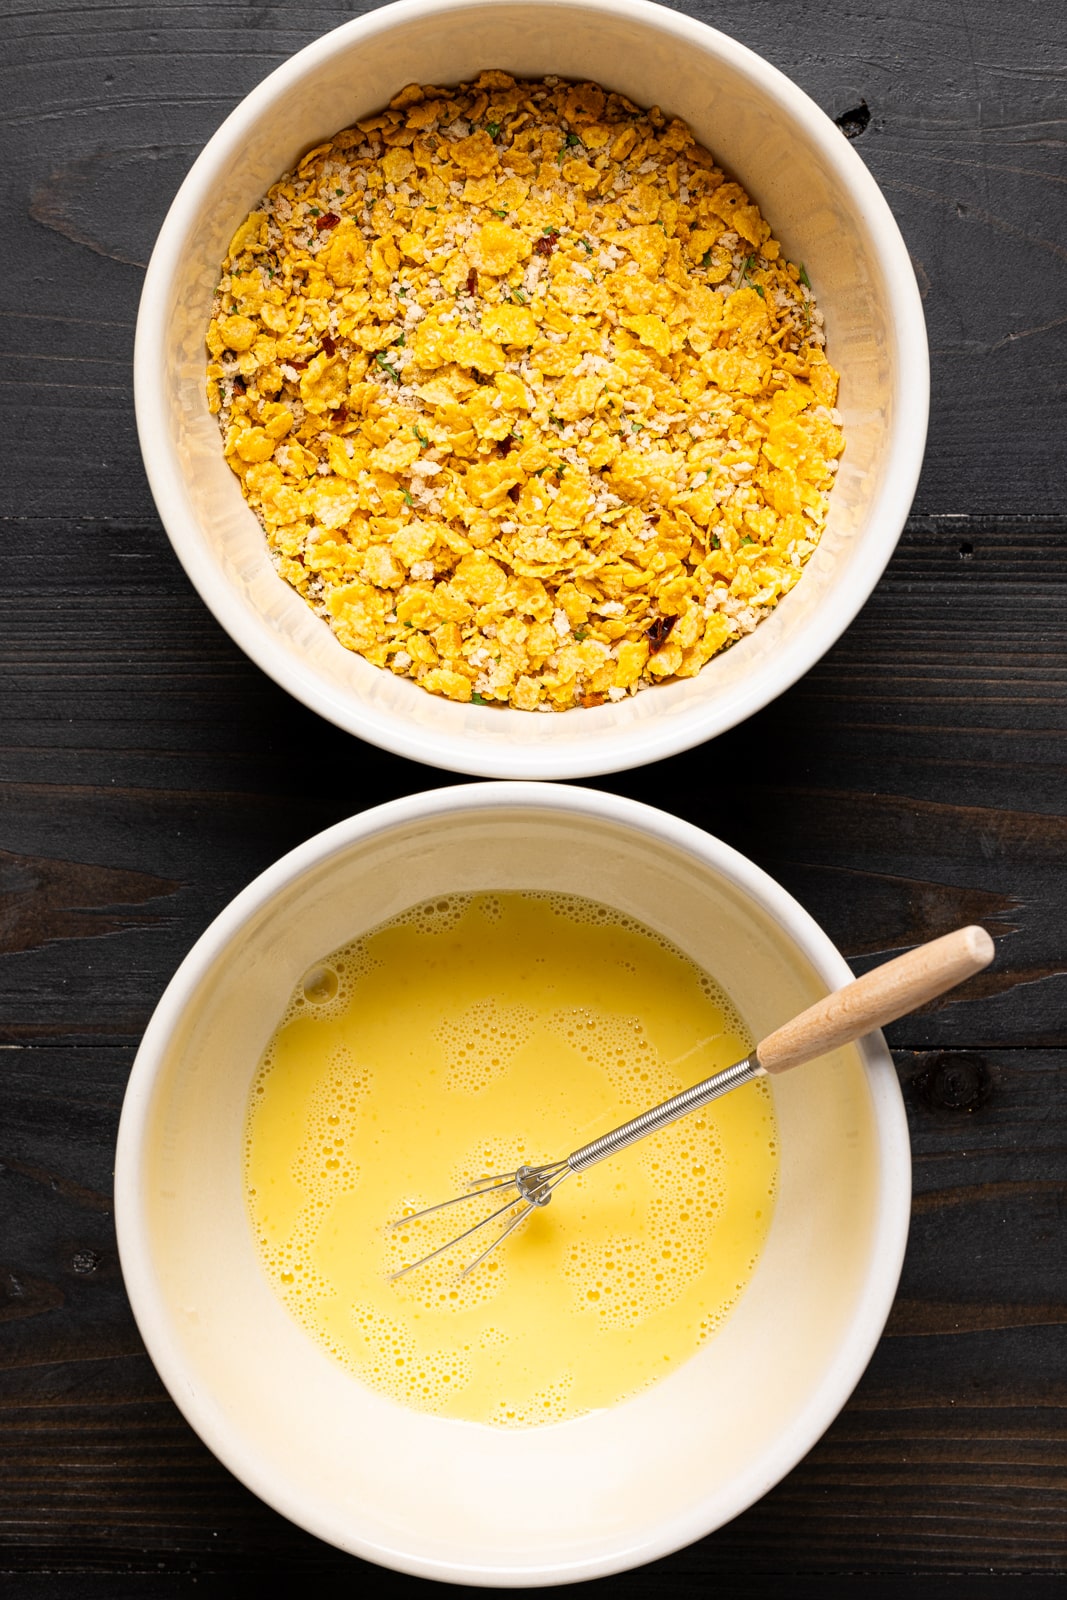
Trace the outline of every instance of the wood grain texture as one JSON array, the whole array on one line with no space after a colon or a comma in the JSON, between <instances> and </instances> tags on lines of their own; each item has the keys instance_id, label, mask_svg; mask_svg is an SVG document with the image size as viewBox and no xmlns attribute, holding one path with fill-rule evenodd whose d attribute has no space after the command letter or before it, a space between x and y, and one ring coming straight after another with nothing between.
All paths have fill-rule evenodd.
<instances>
[{"instance_id":1,"label":"wood grain texture","mask_svg":"<svg viewBox=\"0 0 1067 1600\"><path fill-rule=\"evenodd\" d=\"M689 0L681 7L768 56L846 128L895 209L922 289L934 362L931 440L913 514L884 580L839 644L788 695L710 746L593 785L659 805L723 837L770 871L814 914L859 972L913 943L975 920L995 936L996 961L968 989L890 1027L916 1157L913 1228L899 1296L873 1362L843 1414L799 1468L745 1516L672 1559L600 1584L617 1597L723 1592L735 1599L994 1600L1060 1594L1067 1565L1064 1213L1067 1190L1067 533L1062 415L1067 338L1062 8L1048 0L1018 8L892 0L875 10L836 0ZM462 781L359 744L288 699L234 648L187 585L154 513L134 438L129 358L144 263L174 191L205 140L242 95L291 52L369 5L11 0L0 13L0 205L4 221L0 395L0 1580L26 1600L261 1594L268 1578L346 1595L354 1582L400 1596L426 1586L355 1562L294 1529L235 1482L183 1423L146 1358L120 1281L111 1211L112 1151L135 1042L180 958L231 896L284 851L343 816L418 789Z\"/></svg>"}]
</instances>

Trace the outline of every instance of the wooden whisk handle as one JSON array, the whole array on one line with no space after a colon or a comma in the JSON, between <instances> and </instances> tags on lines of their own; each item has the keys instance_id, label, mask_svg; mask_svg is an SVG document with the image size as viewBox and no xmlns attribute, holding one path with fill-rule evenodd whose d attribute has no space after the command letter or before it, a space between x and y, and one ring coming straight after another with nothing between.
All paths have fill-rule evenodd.
<instances>
[{"instance_id":1,"label":"wooden whisk handle","mask_svg":"<svg viewBox=\"0 0 1067 1600\"><path fill-rule=\"evenodd\" d=\"M760 1064L769 1074L777 1073L802 1064L914 1010L985 968L993 958L994 944L988 933L980 926L969 926L920 946L876 968L823 999L768 1036L755 1049Z\"/></svg>"}]
</instances>

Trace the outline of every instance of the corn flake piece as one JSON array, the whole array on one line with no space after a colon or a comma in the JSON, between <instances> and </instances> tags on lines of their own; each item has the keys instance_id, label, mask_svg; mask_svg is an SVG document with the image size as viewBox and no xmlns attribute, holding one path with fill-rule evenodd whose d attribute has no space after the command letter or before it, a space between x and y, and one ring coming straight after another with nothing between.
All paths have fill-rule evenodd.
<instances>
[{"instance_id":1,"label":"corn flake piece","mask_svg":"<svg viewBox=\"0 0 1067 1600\"><path fill-rule=\"evenodd\" d=\"M325 256L324 267L337 287L348 288L365 279L366 241L352 219L346 218L333 231Z\"/></svg>"},{"instance_id":2,"label":"corn flake piece","mask_svg":"<svg viewBox=\"0 0 1067 1600\"><path fill-rule=\"evenodd\" d=\"M670 332L662 319L651 315L640 315L621 319L623 326L632 330L644 345L652 349L659 355L665 357L670 354L671 346Z\"/></svg>"},{"instance_id":3,"label":"corn flake piece","mask_svg":"<svg viewBox=\"0 0 1067 1600\"><path fill-rule=\"evenodd\" d=\"M667 239L663 230L645 225L627 229L618 236L617 244L629 253L646 274L653 276L659 273L667 254Z\"/></svg>"},{"instance_id":4,"label":"corn flake piece","mask_svg":"<svg viewBox=\"0 0 1067 1600\"><path fill-rule=\"evenodd\" d=\"M483 374L492 375L506 366L505 356L499 344L479 333L469 329L463 329L455 337L452 348L452 358L459 365L475 369Z\"/></svg>"},{"instance_id":5,"label":"corn flake piece","mask_svg":"<svg viewBox=\"0 0 1067 1600\"><path fill-rule=\"evenodd\" d=\"M531 407L531 399L528 389L522 380L514 374L506 371L494 372L494 385L502 397L504 408L513 411L528 411Z\"/></svg>"},{"instance_id":6,"label":"corn flake piece","mask_svg":"<svg viewBox=\"0 0 1067 1600\"><path fill-rule=\"evenodd\" d=\"M387 182L398 184L404 182L415 171L415 163L409 150L394 146L386 152L382 161L382 170Z\"/></svg>"},{"instance_id":7,"label":"corn flake piece","mask_svg":"<svg viewBox=\"0 0 1067 1600\"><path fill-rule=\"evenodd\" d=\"M265 428L258 427L249 427L240 431L234 442L234 448L237 455L242 461L249 463L258 463L268 461L274 452L275 441Z\"/></svg>"},{"instance_id":8,"label":"corn flake piece","mask_svg":"<svg viewBox=\"0 0 1067 1600\"><path fill-rule=\"evenodd\" d=\"M238 228L231 239L227 256L233 260L244 252L261 246L266 228L267 216L265 212L254 211Z\"/></svg>"},{"instance_id":9,"label":"corn flake piece","mask_svg":"<svg viewBox=\"0 0 1067 1600\"><path fill-rule=\"evenodd\" d=\"M421 686L432 693L441 695L454 701L469 703L472 697L472 685L470 679L456 671L438 667L430 669L418 679Z\"/></svg>"},{"instance_id":10,"label":"corn flake piece","mask_svg":"<svg viewBox=\"0 0 1067 1600\"><path fill-rule=\"evenodd\" d=\"M468 137L451 145L448 152L451 158L464 172L473 177L481 177L491 172L498 164L498 152L490 135L483 129L479 129Z\"/></svg>"},{"instance_id":11,"label":"corn flake piece","mask_svg":"<svg viewBox=\"0 0 1067 1600\"><path fill-rule=\"evenodd\" d=\"M522 233L502 220L490 220L484 224L475 236L473 256L477 268L496 277L504 276L531 254L532 246Z\"/></svg>"},{"instance_id":12,"label":"corn flake piece","mask_svg":"<svg viewBox=\"0 0 1067 1600\"><path fill-rule=\"evenodd\" d=\"M349 484L338 478L326 477L318 480L307 496L312 514L318 523L329 529L336 529L346 524L358 508L355 492Z\"/></svg>"},{"instance_id":13,"label":"corn flake piece","mask_svg":"<svg viewBox=\"0 0 1067 1600\"><path fill-rule=\"evenodd\" d=\"M482 330L488 338L502 345L528 347L534 343L538 332L536 319L530 308L512 304L502 304L488 309L482 316Z\"/></svg>"},{"instance_id":14,"label":"corn flake piece","mask_svg":"<svg viewBox=\"0 0 1067 1600\"><path fill-rule=\"evenodd\" d=\"M394 437L385 445L370 452L369 461L370 466L386 473L399 473L412 464L421 455L421 444L414 438Z\"/></svg>"},{"instance_id":15,"label":"corn flake piece","mask_svg":"<svg viewBox=\"0 0 1067 1600\"><path fill-rule=\"evenodd\" d=\"M308 365L300 380L299 388L300 398L307 411L319 415L340 405L348 394L347 366L340 358L327 356L324 352L319 352Z\"/></svg>"},{"instance_id":16,"label":"corn flake piece","mask_svg":"<svg viewBox=\"0 0 1067 1600\"><path fill-rule=\"evenodd\" d=\"M251 348L255 341L259 331L255 322L245 315L231 315L220 320L218 326L225 346L237 353L243 352Z\"/></svg>"}]
</instances>

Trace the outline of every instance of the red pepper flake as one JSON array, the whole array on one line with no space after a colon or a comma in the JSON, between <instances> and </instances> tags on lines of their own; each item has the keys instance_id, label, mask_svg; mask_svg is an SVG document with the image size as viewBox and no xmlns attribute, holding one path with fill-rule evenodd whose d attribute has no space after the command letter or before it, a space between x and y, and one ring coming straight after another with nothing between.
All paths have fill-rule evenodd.
<instances>
[{"instance_id":1,"label":"red pepper flake","mask_svg":"<svg viewBox=\"0 0 1067 1600\"><path fill-rule=\"evenodd\" d=\"M603 693L590 693L583 695L580 702L583 707L590 708L604 704L606 697Z\"/></svg>"},{"instance_id":2,"label":"red pepper flake","mask_svg":"<svg viewBox=\"0 0 1067 1600\"><path fill-rule=\"evenodd\" d=\"M534 244L534 253L546 257L550 257L557 244L559 236L558 231L553 229L541 235Z\"/></svg>"},{"instance_id":3,"label":"red pepper flake","mask_svg":"<svg viewBox=\"0 0 1067 1600\"><path fill-rule=\"evenodd\" d=\"M663 648L677 620L677 616L668 616L660 615L653 619L647 631L647 636L651 650L655 653Z\"/></svg>"},{"instance_id":4,"label":"red pepper flake","mask_svg":"<svg viewBox=\"0 0 1067 1600\"><path fill-rule=\"evenodd\" d=\"M476 269L472 267L469 272L466 282L466 289L468 294L473 296L477 293L478 287L478 278Z\"/></svg>"},{"instance_id":5,"label":"red pepper flake","mask_svg":"<svg viewBox=\"0 0 1067 1600\"><path fill-rule=\"evenodd\" d=\"M232 381L234 391L242 394L246 392L246 383L244 378L239 375L235 375Z\"/></svg>"},{"instance_id":6,"label":"red pepper flake","mask_svg":"<svg viewBox=\"0 0 1067 1600\"><path fill-rule=\"evenodd\" d=\"M284 364L292 367L297 370L304 370L308 365L308 361L305 359L289 358Z\"/></svg>"},{"instance_id":7,"label":"red pepper flake","mask_svg":"<svg viewBox=\"0 0 1067 1600\"><path fill-rule=\"evenodd\" d=\"M508 491L508 497L515 503L519 502L521 491L521 486L515 483Z\"/></svg>"},{"instance_id":8,"label":"red pepper flake","mask_svg":"<svg viewBox=\"0 0 1067 1600\"><path fill-rule=\"evenodd\" d=\"M341 219L338 215L331 212L328 212L315 219L315 225L316 229L320 234L329 230L335 227L340 223Z\"/></svg>"},{"instance_id":9,"label":"red pepper flake","mask_svg":"<svg viewBox=\"0 0 1067 1600\"><path fill-rule=\"evenodd\" d=\"M328 334L323 334L321 341L322 348L328 357L332 358L336 352L336 341Z\"/></svg>"},{"instance_id":10,"label":"red pepper flake","mask_svg":"<svg viewBox=\"0 0 1067 1600\"><path fill-rule=\"evenodd\" d=\"M342 425L346 423L348 418L347 406L343 403L333 410L333 420Z\"/></svg>"}]
</instances>

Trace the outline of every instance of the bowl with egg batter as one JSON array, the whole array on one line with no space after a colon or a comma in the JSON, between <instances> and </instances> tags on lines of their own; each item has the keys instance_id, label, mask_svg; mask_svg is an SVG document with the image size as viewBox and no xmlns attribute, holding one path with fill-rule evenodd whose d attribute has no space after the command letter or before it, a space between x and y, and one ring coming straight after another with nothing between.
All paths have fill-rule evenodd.
<instances>
[{"instance_id":1,"label":"bowl with egg batter","mask_svg":"<svg viewBox=\"0 0 1067 1600\"><path fill-rule=\"evenodd\" d=\"M437 1242L434 1221L387 1226L486 1171L560 1154L727 1062L850 975L844 960L799 905L752 863L694 827L631 800L552 784L485 784L435 791L390 803L339 824L286 856L239 895L191 951L155 1011L130 1077L116 1155L116 1213L122 1269L138 1324L161 1377L192 1426L237 1478L295 1523L350 1553L424 1578L501 1587L566 1583L636 1567L714 1531L780 1481L830 1425L864 1370L889 1313L903 1256L910 1200L909 1142L895 1070L879 1033L769 1084L752 1084L564 1186L550 1205L463 1281L464 1249L391 1283L388 1275Z\"/></svg>"},{"instance_id":2,"label":"bowl with egg batter","mask_svg":"<svg viewBox=\"0 0 1067 1600\"><path fill-rule=\"evenodd\" d=\"M813 665L855 616L887 563L906 518L925 445L928 378L923 317L910 261L884 198L840 130L793 83L748 50L702 24L644 0L398 0L338 29L289 60L253 91L215 134L181 187L156 244L141 303L134 365L137 417L144 461L162 519L190 578L225 629L258 664L303 703L362 738L414 759L477 776L570 779L635 766L693 746L760 709ZM526 79L601 83L641 107L682 119L725 171L742 186L772 230L777 262L813 285L830 364L841 375L836 411L826 413L826 430L840 421L845 443L828 501L828 520L801 578L750 632L744 631L768 598L763 582L747 602L715 583L700 604L658 593L655 614L621 617L635 596L603 585L590 615L583 599L544 607L540 593L521 601L540 609L485 622L482 636L458 636L504 573L519 588L543 559L550 591L561 567L542 552L540 509L547 525L558 512L581 529L614 514L603 495L583 523L578 489L593 482L572 458L582 454L571 442L560 454L569 454L546 479L549 465L525 457L538 443L525 437L511 453L524 477L507 488L492 416L463 494L481 496L473 549L442 495L441 518L453 517L446 536L432 529L436 462L421 452L442 449L423 413L405 412L387 443L393 389L404 409L412 389L397 388L402 364L431 342L408 328L401 359L398 323L357 384L350 364L346 381L383 408L375 471L389 479L335 539L356 489L371 435L356 434L354 391L329 397L339 434L307 433L305 444L282 442L290 398L249 398L252 376L235 384L234 363L253 358L251 350L226 350L226 404L255 424L227 462L216 419L208 408L209 327L245 343L256 331L234 302L215 299L233 236L268 192L311 149L380 110L407 85L473 84L485 69ZM735 458L728 440L721 455L728 484L712 485L702 450L710 436L693 434L689 445L672 410L677 437L668 450L657 445L656 491L640 492L647 525L634 532L628 553L639 566L645 535L665 541L666 564L693 561L699 541L708 575L723 557L709 520L720 513L695 504L701 495L738 497L755 460ZM723 288L738 291L725 304L757 322L778 299L771 264L755 267L739 247ZM550 716L525 708L535 703L533 659L548 650L547 667L560 678L580 666L591 691ZM625 433L628 471L649 472L650 422L633 396L646 385L621 382L616 446ZM346 334L326 333L321 352L284 361L270 380L306 390L311 407L321 364L350 358ZM622 341L653 340L615 354L654 364L667 359L655 342L667 337L656 318L623 312ZM502 397L485 371L463 378L471 417ZM489 215L486 223L531 247L538 217ZM560 235L552 260L587 260L601 273L614 248L585 257L578 236ZM525 528L524 571L484 544L494 518L505 546ZM769 531L729 533L730 552L753 579L752 549ZM631 694L637 665L630 657L662 657L654 670L669 675ZM253 501L274 536L273 514L297 516L294 506L315 503L270 546ZM774 478L766 463L777 455L770 436L761 446L753 436L744 442L760 464L756 478ZM783 584L812 542L802 537L777 563ZM503 310L512 322L534 315L523 302L487 305L499 326ZM682 330L695 351L708 325L695 311ZM308 248L321 254L318 229L333 220L316 205ZM598 579L572 554L570 589ZM692 677L684 653L717 650ZM372 625L366 619L395 590L399 601ZM286 471L311 476L283 482L269 474L283 461ZM779 383L770 360L761 406ZM710 389L727 381L714 351ZM689 274L696 294L703 266L694 259ZM251 501L229 465L237 461L247 490L256 481ZM526 652L517 680L508 652ZM694 517L709 524L690 545ZM363 551L362 536L376 522L375 541ZM708 640L720 626L736 641ZM401 476L394 479L381 463L389 456ZM339 224L354 241L352 217ZM652 419L657 440L668 422ZM557 656L550 629L564 641ZM743 393L734 420L742 426Z\"/></svg>"}]
</instances>

